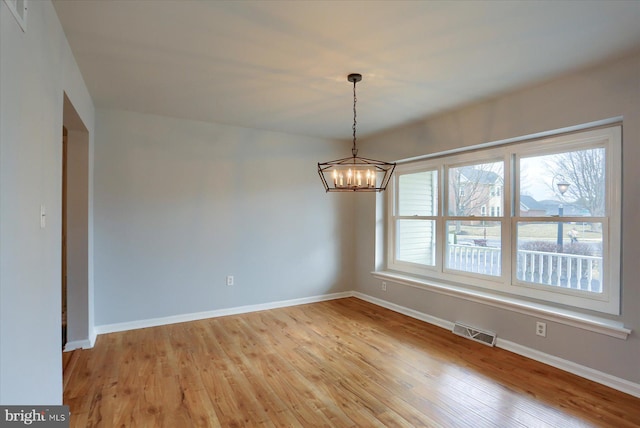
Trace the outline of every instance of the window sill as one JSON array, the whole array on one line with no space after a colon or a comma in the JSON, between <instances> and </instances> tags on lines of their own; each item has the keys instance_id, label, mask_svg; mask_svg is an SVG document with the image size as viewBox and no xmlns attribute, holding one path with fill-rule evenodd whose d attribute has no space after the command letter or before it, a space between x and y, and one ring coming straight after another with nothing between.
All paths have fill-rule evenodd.
<instances>
[{"instance_id":1,"label":"window sill","mask_svg":"<svg viewBox=\"0 0 640 428\"><path fill-rule=\"evenodd\" d=\"M419 288L503 309L548 320L617 338L626 340L631 330L624 327L622 323L604 318L593 316L570 310L557 308L516 298L493 294L489 292L468 289L461 286L451 285L428 279L389 271L375 271L371 274L379 279L413 287Z\"/></svg>"}]
</instances>

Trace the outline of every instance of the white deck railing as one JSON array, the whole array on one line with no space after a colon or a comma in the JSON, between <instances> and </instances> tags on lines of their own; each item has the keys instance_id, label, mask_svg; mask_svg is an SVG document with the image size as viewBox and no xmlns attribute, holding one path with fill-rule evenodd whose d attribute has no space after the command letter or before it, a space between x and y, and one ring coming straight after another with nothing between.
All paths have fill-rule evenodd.
<instances>
[{"instance_id":1,"label":"white deck railing","mask_svg":"<svg viewBox=\"0 0 640 428\"><path fill-rule=\"evenodd\" d=\"M448 258L447 267L451 269L497 276L501 274L501 248L455 244L448 244Z\"/></svg>"},{"instance_id":2,"label":"white deck railing","mask_svg":"<svg viewBox=\"0 0 640 428\"><path fill-rule=\"evenodd\" d=\"M529 282L582 290L598 293L602 291L601 286L601 275L602 258L596 256L543 252L527 250L519 250L517 262L517 276L519 280Z\"/></svg>"},{"instance_id":3,"label":"white deck railing","mask_svg":"<svg viewBox=\"0 0 640 428\"><path fill-rule=\"evenodd\" d=\"M601 275L602 257L592 256L524 250L518 250L516 263L517 269L517 277L520 281L581 290L598 293L602 291ZM473 245L449 244L448 251L447 268L470 272L497 276L501 275L501 248Z\"/></svg>"}]
</instances>

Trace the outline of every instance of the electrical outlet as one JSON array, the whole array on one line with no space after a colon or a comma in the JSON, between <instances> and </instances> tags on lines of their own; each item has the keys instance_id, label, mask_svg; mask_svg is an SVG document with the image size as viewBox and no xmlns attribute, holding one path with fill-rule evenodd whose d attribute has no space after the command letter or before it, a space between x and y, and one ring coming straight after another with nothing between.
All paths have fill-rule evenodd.
<instances>
[{"instance_id":1,"label":"electrical outlet","mask_svg":"<svg viewBox=\"0 0 640 428\"><path fill-rule=\"evenodd\" d=\"M386 282L382 282L381 287L382 291L386 291L385 292L387 291L387 286Z\"/></svg>"},{"instance_id":2,"label":"electrical outlet","mask_svg":"<svg viewBox=\"0 0 640 428\"><path fill-rule=\"evenodd\" d=\"M46 226L46 210L45 205L41 205L40 210L40 226L41 228L45 228Z\"/></svg>"},{"instance_id":3,"label":"electrical outlet","mask_svg":"<svg viewBox=\"0 0 640 428\"><path fill-rule=\"evenodd\" d=\"M233 286L234 284L234 276L230 275L229 274L226 278L226 282L228 286Z\"/></svg>"},{"instance_id":4,"label":"electrical outlet","mask_svg":"<svg viewBox=\"0 0 640 428\"><path fill-rule=\"evenodd\" d=\"M536 335L544 337L546 337L546 323L542 322L536 322Z\"/></svg>"}]
</instances>

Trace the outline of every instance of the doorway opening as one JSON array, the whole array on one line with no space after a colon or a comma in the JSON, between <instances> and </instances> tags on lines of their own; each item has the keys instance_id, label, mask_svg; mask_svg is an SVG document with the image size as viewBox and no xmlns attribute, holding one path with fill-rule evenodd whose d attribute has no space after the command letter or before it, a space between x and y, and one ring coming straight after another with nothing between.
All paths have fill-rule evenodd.
<instances>
[{"instance_id":1,"label":"doorway opening","mask_svg":"<svg viewBox=\"0 0 640 428\"><path fill-rule=\"evenodd\" d=\"M86 348L90 346L89 334L90 330L89 255L89 135L88 131L68 97L64 93L62 142L61 147L62 152L61 233L61 284L62 302L61 306L62 316L62 345L64 351L80 348Z\"/></svg>"}]
</instances>

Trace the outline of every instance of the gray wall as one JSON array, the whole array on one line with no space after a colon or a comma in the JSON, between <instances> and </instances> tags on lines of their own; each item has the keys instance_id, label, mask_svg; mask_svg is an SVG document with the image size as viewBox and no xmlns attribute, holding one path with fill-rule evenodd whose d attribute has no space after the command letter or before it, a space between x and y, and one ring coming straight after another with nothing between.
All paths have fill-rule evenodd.
<instances>
[{"instance_id":1,"label":"gray wall","mask_svg":"<svg viewBox=\"0 0 640 428\"><path fill-rule=\"evenodd\" d=\"M95 178L95 297L97 326L321 295L351 289L353 242L352 200L349 195L325 193L317 173L317 161L340 158L349 147L344 143L122 111L98 110L96 122ZM235 286L226 286L226 275L235 275Z\"/></svg>"},{"instance_id":2,"label":"gray wall","mask_svg":"<svg viewBox=\"0 0 640 428\"><path fill-rule=\"evenodd\" d=\"M27 32L21 30L4 2L0 3L0 270L0 404L62 404L61 314L61 181L63 102L65 92L92 136L93 132L93 105L54 10L50 2L33 1L28 3ZM46 228L40 229L40 205L46 205L47 219Z\"/></svg>"},{"instance_id":3,"label":"gray wall","mask_svg":"<svg viewBox=\"0 0 640 428\"><path fill-rule=\"evenodd\" d=\"M415 288L391 284L385 294L380 289L380 281L369 275L374 268L375 235L376 217L374 203L368 200L357 204L356 216L364 220L357 224L358 255L355 276L358 291L453 322L463 321L497 332L499 337L636 383L640 382L640 339L637 332L640 328L640 265L637 261L640 225L635 219L640 209L640 193L637 188L640 178L640 53L550 81L386 132L365 140L360 149L369 156L397 160L577 125L623 115L623 172L622 313L618 319L633 331L626 341L555 323L548 323L546 338L537 337L534 332L535 318Z\"/></svg>"},{"instance_id":4,"label":"gray wall","mask_svg":"<svg viewBox=\"0 0 640 428\"><path fill-rule=\"evenodd\" d=\"M72 129L68 131L67 154L67 298L67 342L84 341L90 337L89 320L89 309L90 305L89 296L89 220L88 216L89 202L89 133L85 130L76 130Z\"/></svg>"}]
</instances>

